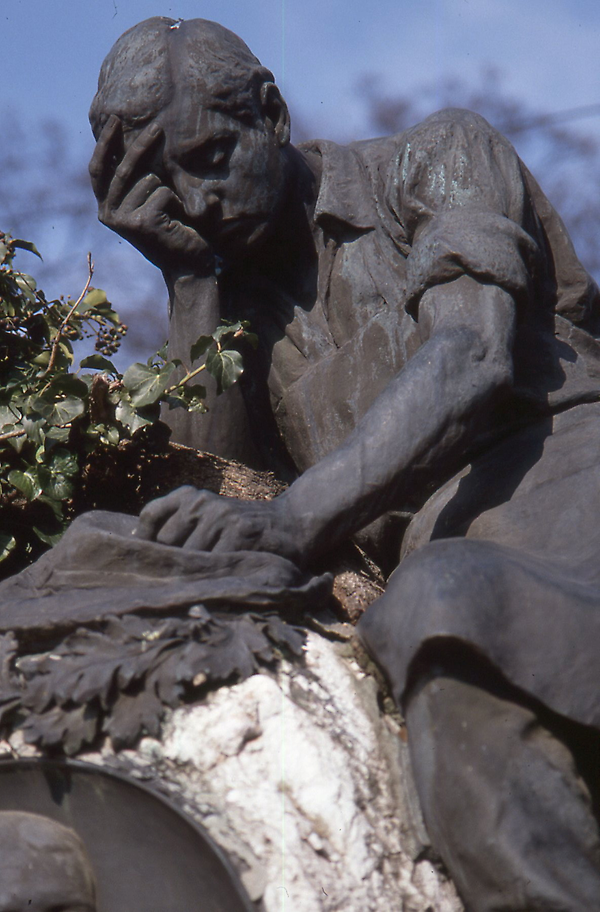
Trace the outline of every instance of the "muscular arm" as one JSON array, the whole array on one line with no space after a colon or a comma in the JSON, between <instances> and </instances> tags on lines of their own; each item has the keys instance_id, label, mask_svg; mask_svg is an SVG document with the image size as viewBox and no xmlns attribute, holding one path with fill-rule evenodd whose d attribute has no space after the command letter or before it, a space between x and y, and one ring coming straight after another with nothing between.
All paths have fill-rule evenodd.
<instances>
[{"instance_id":1,"label":"muscular arm","mask_svg":"<svg viewBox=\"0 0 600 912\"><path fill-rule=\"evenodd\" d=\"M258 549L277 552L302 563L337 544L381 514L422 480L423 473L430 478L443 473L445 462L467 448L473 433L484 420L485 410L493 395L512 381L511 347L514 328L514 303L511 295L494 285L484 285L465 275L454 281L428 290L421 300L419 320L424 342L416 355L373 404L346 443L299 478L288 491L269 503L242 502L184 488L149 505L140 515L139 536L202 550Z\"/></svg>"},{"instance_id":2,"label":"muscular arm","mask_svg":"<svg viewBox=\"0 0 600 912\"><path fill-rule=\"evenodd\" d=\"M512 376L511 346L514 328L514 303L511 295L496 286L480 284L466 275L456 280L429 290L421 301L419 321L426 341L395 380L380 395L343 446L309 470L280 497L297 523L299 550L308 555L319 552L352 534L412 493L414 485L442 474L447 460L466 448L483 419L489 401L498 390L510 384Z\"/></svg>"},{"instance_id":3,"label":"muscular arm","mask_svg":"<svg viewBox=\"0 0 600 912\"><path fill-rule=\"evenodd\" d=\"M424 493L424 484L441 476L451 460L467 449L493 395L512 380L511 348L514 325L514 297L502 288L519 288L527 283L530 237L502 213L509 212L507 189L518 185L518 159L508 156L515 174L490 192L488 178L498 170L489 159L489 142L472 143L485 132L467 116L460 156L454 147L461 132L443 122L428 125L418 143L447 162L469 162L472 170L460 170L456 199L440 195L429 166L405 181L418 203L412 217L404 192L405 221L412 226L409 278L413 295L418 294L422 347L373 405L345 444L296 481L288 491L271 503L248 504L187 489L151 503L141 514L138 535L189 548L232 550L251 548L275 551L302 562L352 534L413 492ZM210 245L187 223L180 200L152 169L163 135L157 123L144 128L125 152L119 119L111 117L102 133L90 167L101 219L133 243L164 270L171 297L170 354L187 363L189 339L213 330L218 321L219 295ZM230 457L249 460L247 420L238 390L234 388L227 400L213 403L212 411L193 427L185 415L179 428L173 415L176 439ZM471 278L469 266L495 262L501 282L490 284ZM432 221L420 219L423 199L438 213ZM466 227L460 219L469 214Z\"/></svg>"}]
</instances>

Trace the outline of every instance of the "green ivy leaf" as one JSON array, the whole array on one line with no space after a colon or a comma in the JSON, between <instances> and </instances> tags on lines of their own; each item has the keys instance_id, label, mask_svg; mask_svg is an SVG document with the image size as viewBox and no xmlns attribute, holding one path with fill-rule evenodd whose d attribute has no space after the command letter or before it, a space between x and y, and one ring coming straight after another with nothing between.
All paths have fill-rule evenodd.
<instances>
[{"instance_id":1,"label":"green ivy leaf","mask_svg":"<svg viewBox=\"0 0 600 912\"><path fill-rule=\"evenodd\" d=\"M63 474L69 476L73 476L77 474L79 467L77 455L63 448L54 451L51 462L51 472Z\"/></svg>"},{"instance_id":2,"label":"green ivy leaf","mask_svg":"<svg viewBox=\"0 0 600 912\"><path fill-rule=\"evenodd\" d=\"M84 414L86 407L85 402L80 398L73 396L68 396L64 398L56 400L39 397L33 403L33 408L48 422L52 425L64 426L71 423L74 419Z\"/></svg>"},{"instance_id":3,"label":"green ivy leaf","mask_svg":"<svg viewBox=\"0 0 600 912\"><path fill-rule=\"evenodd\" d=\"M205 387L203 385L195 384L186 384L183 388L183 394L186 399L206 399L207 392Z\"/></svg>"},{"instance_id":4,"label":"green ivy leaf","mask_svg":"<svg viewBox=\"0 0 600 912\"><path fill-rule=\"evenodd\" d=\"M16 284L20 290L30 302L35 302L35 290L37 286L35 280L32 276L22 273L18 273L15 277Z\"/></svg>"},{"instance_id":5,"label":"green ivy leaf","mask_svg":"<svg viewBox=\"0 0 600 912\"><path fill-rule=\"evenodd\" d=\"M206 394L206 387L199 385L188 385L179 388L172 394L166 396L164 400L170 409L182 407L191 412L200 412L204 413L208 410L205 404Z\"/></svg>"},{"instance_id":6,"label":"green ivy leaf","mask_svg":"<svg viewBox=\"0 0 600 912\"><path fill-rule=\"evenodd\" d=\"M36 474L29 470L24 472L17 470L12 470L8 475L8 481L25 496L28 501L36 500L42 492L42 487Z\"/></svg>"},{"instance_id":7,"label":"green ivy leaf","mask_svg":"<svg viewBox=\"0 0 600 912\"><path fill-rule=\"evenodd\" d=\"M9 438L6 442L18 454L20 454L25 446L27 438L25 434ZM18 425L15 428L15 430L22 428Z\"/></svg>"},{"instance_id":8,"label":"green ivy leaf","mask_svg":"<svg viewBox=\"0 0 600 912\"><path fill-rule=\"evenodd\" d=\"M164 398L164 402L168 405L169 409L180 408L184 408L188 411L206 413L208 410L205 404L206 394L206 387L199 385L184 385Z\"/></svg>"},{"instance_id":9,"label":"green ivy leaf","mask_svg":"<svg viewBox=\"0 0 600 912\"><path fill-rule=\"evenodd\" d=\"M53 443L67 443L70 435L70 427L62 427L52 426L46 433L46 443L50 442Z\"/></svg>"},{"instance_id":10,"label":"green ivy leaf","mask_svg":"<svg viewBox=\"0 0 600 912\"><path fill-rule=\"evenodd\" d=\"M21 414L19 410L8 405L9 406L0 406L0 428L3 432L7 432L13 429L13 425L18 424L21 419Z\"/></svg>"},{"instance_id":11,"label":"green ivy leaf","mask_svg":"<svg viewBox=\"0 0 600 912\"><path fill-rule=\"evenodd\" d=\"M46 497L60 502L68 499L72 496L74 488L73 482L63 474L59 472L54 472L45 466L40 466L38 471L40 483L42 487L42 492Z\"/></svg>"},{"instance_id":12,"label":"green ivy leaf","mask_svg":"<svg viewBox=\"0 0 600 912\"><path fill-rule=\"evenodd\" d=\"M70 396L56 402L53 410L49 418L50 423L54 425L64 426L70 423L85 412L85 404L81 399Z\"/></svg>"},{"instance_id":13,"label":"green ivy leaf","mask_svg":"<svg viewBox=\"0 0 600 912\"><path fill-rule=\"evenodd\" d=\"M61 340L59 343L58 347L60 351L64 356L66 363L70 365L73 360L73 352L72 347L69 342Z\"/></svg>"},{"instance_id":14,"label":"green ivy leaf","mask_svg":"<svg viewBox=\"0 0 600 912\"><path fill-rule=\"evenodd\" d=\"M30 252L34 254L42 260L43 258L36 247L33 243L22 239L13 239L10 244L15 248L23 249Z\"/></svg>"},{"instance_id":15,"label":"green ivy leaf","mask_svg":"<svg viewBox=\"0 0 600 912\"><path fill-rule=\"evenodd\" d=\"M34 525L33 530L36 535L43 543L47 544L53 548L61 539L64 533L64 530L54 534L49 534L45 533Z\"/></svg>"},{"instance_id":16,"label":"green ivy leaf","mask_svg":"<svg viewBox=\"0 0 600 912\"><path fill-rule=\"evenodd\" d=\"M132 404L136 408L152 405L158 401L168 386L175 367L171 362L167 362L160 370L154 370L146 365L137 362L128 368L123 377L123 384L129 392Z\"/></svg>"},{"instance_id":17,"label":"green ivy leaf","mask_svg":"<svg viewBox=\"0 0 600 912\"><path fill-rule=\"evenodd\" d=\"M6 559L14 549L17 543L14 536L6 534L0 534L0 562Z\"/></svg>"},{"instance_id":18,"label":"green ivy leaf","mask_svg":"<svg viewBox=\"0 0 600 912\"><path fill-rule=\"evenodd\" d=\"M232 336L236 333L244 329L242 322L238 321L239 322L232 323L224 322L224 324L219 326L212 335L213 339L220 343L222 339L228 336Z\"/></svg>"},{"instance_id":19,"label":"green ivy leaf","mask_svg":"<svg viewBox=\"0 0 600 912\"><path fill-rule=\"evenodd\" d=\"M96 309L108 304L107 294L103 290L94 288L90 290L77 307L76 313L82 314L87 312L92 309Z\"/></svg>"},{"instance_id":20,"label":"green ivy leaf","mask_svg":"<svg viewBox=\"0 0 600 912\"><path fill-rule=\"evenodd\" d=\"M163 362L167 360L168 342L166 340L162 347L156 352L156 356Z\"/></svg>"},{"instance_id":21,"label":"green ivy leaf","mask_svg":"<svg viewBox=\"0 0 600 912\"><path fill-rule=\"evenodd\" d=\"M120 439L120 435L119 430L115 427L109 426L106 431L101 437L102 442L111 446L115 446L119 443Z\"/></svg>"},{"instance_id":22,"label":"green ivy leaf","mask_svg":"<svg viewBox=\"0 0 600 912\"><path fill-rule=\"evenodd\" d=\"M81 399L85 399L89 392L88 386L83 380L72 374L65 372L61 372L52 379L49 386L52 394L61 393Z\"/></svg>"},{"instance_id":23,"label":"green ivy leaf","mask_svg":"<svg viewBox=\"0 0 600 912\"><path fill-rule=\"evenodd\" d=\"M83 359L80 363L80 369L90 369L104 371L114 376L118 376L118 371L112 362L98 353L96 353Z\"/></svg>"},{"instance_id":24,"label":"green ivy leaf","mask_svg":"<svg viewBox=\"0 0 600 912\"><path fill-rule=\"evenodd\" d=\"M234 350L225 350L220 352L216 351L210 351L206 360L206 368L215 379L217 383L217 393L220 394L231 387L239 378L243 372L243 366L242 357L240 353Z\"/></svg>"},{"instance_id":25,"label":"green ivy leaf","mask_svg":"<svg viewBox=\"0 0 600 912\"><path fill-rule=\"evenodd\" d=\"M192 396L186 401L186 405L187 411L192 412L206 413L208 409L205 403L204 399L197 397Z\"/></svg>"},{"instance_id":26,"label":"green ivy leaf","mask_svg":"<svg viewBox=\"0 0 600 912\"><path fill-rule=\"evenodd\" d=\"M44 433L45 422L40 415L24 415L22 421L22 425L25 431L27 439L38 446L43 443L45 434Z\"/></svg>"},{"instance_id":27,"label":"green ivy leaf","mask_svg":"<svg viewBox=\"0 0 600 912\"><path fill-rule=\"evenodd\" d=\"M51 353L49 350L45 350L38 355L32 359L32 363L42 368L47 368L50 360Z\"/></svg>"},{"instance_id":28,"label":"green ivy leaf","mask_svg":"<svg viewBox=\"0 0 600 912\"><path fill-rule=\"evenodd\" d=\"M123 397L116 406L115 415L116 419L120 422L133 434L142 427L152 424L151 420L140 415L134 408L129 397Z\"/></svg>"},{"instance_id":29,"label":"green ivy leaf","mask_svg":"<svg viewBox=\"0 0 600 912\"><path fill-rule=\"evenodd\" d=\"M213 343L215 341L213 335L200 335L190 348L190 361L192 364L199 358L204 355L209 348Z\"/></svg>"}]
</instances>

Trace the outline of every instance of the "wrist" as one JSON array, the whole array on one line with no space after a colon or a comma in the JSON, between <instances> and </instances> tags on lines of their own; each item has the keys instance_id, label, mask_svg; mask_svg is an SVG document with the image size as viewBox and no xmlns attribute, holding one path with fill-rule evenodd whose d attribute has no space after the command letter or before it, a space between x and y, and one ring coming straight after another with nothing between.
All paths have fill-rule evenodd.
<instances>
[{"instance_id":1,"label":"wrist","mask_svg":"<svg viewBox=\"0 0 600 912\"><path fill-rule=\"evenodd\" d=\"M311 513L304 510L298 509L298 503L294 493L293 486L279 495L270 502L277 511L281 519L281 524L288 532L288 556L299 565L304 565L312 558L317 537Z\"/></svg>"},{"instance_id":2,"label":"wrist","mask_svg":"<svg viewBox=\"0 0 600 912\"><path fill-rule=\"evenodd\" d=\"M180 291L189 286L208 281L215 281L217 276L214 260L210 264L202 263L170 265L161 269L164 280L170 293Z\"/></svg>"},{"instance_id":3,"label":"wrist","mask_svg":"<svg viewBox=\"0 0 600 912\"><path fill-rule=\"evenodd\" d=\"M175 305L181 313L194 313L197 320L201 312L205 314L205 320L212 313L210 320L218 317L220 311L218 282L215 275L201 275L183 270L179 272L163 273L168 292L172 312ZM206 329L200 330L209 332L208 323ZM217 324L210 329L211 333Z\"/></svg>"}]
</instances>

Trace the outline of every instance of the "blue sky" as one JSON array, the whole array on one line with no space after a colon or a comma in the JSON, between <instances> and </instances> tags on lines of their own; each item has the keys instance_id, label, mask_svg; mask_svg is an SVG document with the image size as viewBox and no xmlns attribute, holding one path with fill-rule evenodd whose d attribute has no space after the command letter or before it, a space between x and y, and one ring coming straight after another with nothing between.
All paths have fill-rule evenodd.
<instances>
[{"instance_id":1,"label":"blue sky","mask_svg":"<svg viewBox=\"0 0 600 912\"><path fill-rule=\"evenodd\" d=\"M363 136L366 131L364 109L355 88L362 73L377 73L390 89L412 88L426 81L442 83L449 73L477 80L482 66L492 64L504 71L506 88L546 110L557 110L600 101L600 2L591 0L370 0L181 0L3 0L0 15L0 57L2 72L0 110L8 102L28 118L57 117L67 123L71 141L91 149L86 115L94 89L100 63L116 38L127 28L150 15L214 18L241 35L264 63L272 68L293 109L321 135Z\"/></svg>"},{"instance_id":2,"label":"blue sky","mask_svg":"<svg viewBox=\"0 0 600 912\"><path fill-rule=\"evenodd\" d=\"M547 113L600 102L600 2L596 0L175 0L0 0L0 130L10 138L2 117L12 107L32 138L41 120L59 120L73 159L84 163L94 148L87 117L101 62L120 33L152 15L215 19L238 33L273 72L305 134L349 140L370 136L365 106L356 86L365 74L376 75L386 92L416 92L423 84L443 86L448 76L459 76L477 85L484 67L495 66L503 75L504 90ZM97 257L96 281L125 315L137 302L156 301L155 313L164 313L164 289L157 271L95 221L90 190L90 235L73 237L64 225L52 224L43 236L26 232L40 247L48 264L55 263L54 277L37 264L22 262L21 267L33 269L50 295L66 292L76 295L86 276L85 253L90 247ZM600 116L580 122L600 139ZM14 205L20 206L18 180L14 181ZM3 220L2 229L15 230ZM70 189L57 186L59 195Z\"/></svg>"}]
</instances>

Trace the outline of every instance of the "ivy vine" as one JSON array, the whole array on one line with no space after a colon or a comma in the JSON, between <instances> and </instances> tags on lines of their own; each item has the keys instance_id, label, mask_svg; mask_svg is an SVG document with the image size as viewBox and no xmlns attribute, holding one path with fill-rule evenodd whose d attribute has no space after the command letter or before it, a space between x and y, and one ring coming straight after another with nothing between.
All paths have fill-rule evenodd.
<instances>
[{"instance_id":1,"label":"ivy vine","mask_svg":"<svg viewBox=\"0 0 600 912\"><path fill-rule=\"evenodd\" d=\"M121 374L108 356L115 353L127 329L103 291L92 286L93 263L88 255L88 278L76 301L68 297L49 301L32 276L15 268L14 260L19 248L41 256L33 243L0 232L0 576L20 568L58 541L72 517L72 496L87 458L98 446L117 447L124 439L141 438L159 420L160 406L206 412L206 389L198 382L204 370L215 377L219 394L234 384L244 370L239 347L243 340L255 346L257 341L245 321L219 326L213 334L199 337L190 348L189 365L167 357L166 344L145 363L134 363ZM86 339L93 342L95 351L75 365L73 343Z\"/></svg>"}]
</instances>

